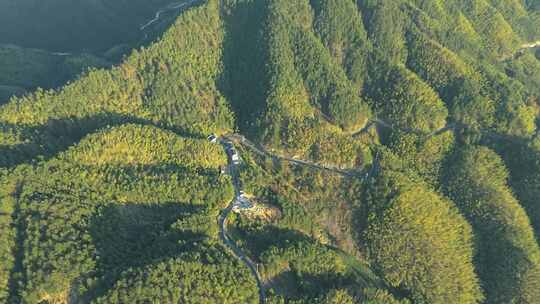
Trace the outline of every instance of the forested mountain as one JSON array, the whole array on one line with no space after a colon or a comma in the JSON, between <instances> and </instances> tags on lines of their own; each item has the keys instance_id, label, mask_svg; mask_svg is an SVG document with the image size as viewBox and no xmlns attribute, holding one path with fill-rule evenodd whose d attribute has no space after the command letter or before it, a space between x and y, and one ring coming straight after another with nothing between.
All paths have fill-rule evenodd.
<instances>
[{"instance_id":1,"label":"forested mountain","mask_svg":"<svg viewBox=\"0 0 540 304\"><path fill-rule=\"evenodd\" d=\"M97 65L63 87L52 90L40 89L0 105L0 303L256 303L297 304L364 303L377 304L450 303L523 304L540 303L540 56L540 6L533 0L206 0L186 10L157 41L136 50L116 66L105 68L91 58L71 63L74 69ZM52 81L59 76L53 68L70 62L66 60L43 64L38 76ZM26 87L35 75L5 74L18 82L5 90ZM84 7L105 2L93 1L69 5L93 18L104 17ZM249 199L251 205L236 210L239 198ZM128 16L139 16L136 0ZM216 133L217 143L205 140ZM106 17L113 24L122 19Z\"/></svg>"},{"instance_id":2,"label":"forested mountain","mask_svg":"<svg viewBox=\"0 0 540 304\"><path fill-rule=\"evenodd\" d=\"M104 1L15 1L8 0L0 2L0 89L0 105L13 96L20 96L27 92L34 91L38 88L55 89L75 79L89 68L105 68L118 63L135 48L148 44L161 34L180 12L190 7L198 0L184 0L177 2L170 0L144 1L126 1L122 0Z\"/></svg>"},{"instance_id":3,"label":"forested mountain","mask_svg":"<svg viewBox=\"0 0 540 304\"><path fill-rule=\"evenodd\" d=\"M0 47L0 64L2 67L0 74L0 104L4 103L9 100L11 96L20 96L27 92L31 92L39 88L51 89L61 86L67 82L74 79L89 68L93 67L98 68L103 68L111 65L110 60L115 58L108 59L90 54L82 54L61 56L53 54L43 50L22 48L14 45L4 45Z\"/></svg>"}]
</instances>

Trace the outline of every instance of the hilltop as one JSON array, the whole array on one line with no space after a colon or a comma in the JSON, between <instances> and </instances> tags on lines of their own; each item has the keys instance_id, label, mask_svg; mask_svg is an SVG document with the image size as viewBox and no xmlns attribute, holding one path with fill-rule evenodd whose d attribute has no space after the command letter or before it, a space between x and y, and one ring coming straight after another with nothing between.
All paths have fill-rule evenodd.
<instances>
[{"instance_id":1,"label":"hilltop","mask_svg":"<svg viewBox=\"0 0 540 304\"><path fill-rule=\"evenodd\" d=\"M157 41L135 50L119 64L108 68L94 68L59 89L39 90L11 100L0 107L0 301L8 303L259 303L402 303L536 303L540 297L540 135L540 62L535 49L522 47L540 40L540 9L535 1L506 0L396 1L368 0L207 0L185 10ZM228 212L239 197L249 197L272 212L272 217ZM22 75L20 86L30 79ZM215 133L215 143L206 139Z\"/></svg>"}]
</instances>

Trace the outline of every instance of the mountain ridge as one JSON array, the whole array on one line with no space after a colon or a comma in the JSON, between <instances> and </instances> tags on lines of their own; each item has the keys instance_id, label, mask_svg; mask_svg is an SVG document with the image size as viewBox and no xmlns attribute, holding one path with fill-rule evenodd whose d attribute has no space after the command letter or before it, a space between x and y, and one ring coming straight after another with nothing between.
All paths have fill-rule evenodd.
<instances>
[{"instance_id":1,"label":"mountain ridge","mask_svg":"<svg viewBox=\"0 0 540 304\"><path fill-rule=\"evenodd\" d=\"M540 37L540 15L533 2L514 0L435 1L331 0L209 0L184 11L158 41L136 50L115 67L90 70L62 88L32 92L0 106L0 251L1 261L0 301L27 303L124 303L165 302L258 303L262 291L268 304L393 303L535 303L540 297L540 267L538 186L540 157L538 126L540 119L540 62L531 51L499 61ZM247 197L254 206L269 206L277 212L273 218L224 213L236 199ZM255 265L261 285L238 256L249 258ZM214 134L226 148L205 139ZM226 141L243 136L244 145ZM225 228L230 245L219 238ZM238 248L243 254L233 254L225 248ZM355 174L335 174L329 168ZM220 226L220 213L228 216Z\"/></svg>"}]
</instances>

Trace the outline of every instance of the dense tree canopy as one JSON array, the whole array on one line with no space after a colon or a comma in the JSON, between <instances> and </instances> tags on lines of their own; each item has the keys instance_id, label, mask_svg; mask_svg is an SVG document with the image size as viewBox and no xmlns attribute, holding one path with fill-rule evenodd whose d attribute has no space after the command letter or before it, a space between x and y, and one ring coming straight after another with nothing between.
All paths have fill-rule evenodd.
<instances>
[{"instance_id":1,"label":"dense tree canopy","mask_svg":"<svg viewBox=\"0 0 540 304\"><path fill-rule=\"evenodd\" d=\"M258 303L263 296L267 303L284 304L538 303L540 288L540 133L540 64L537 44L540 39L540 9L534 0L209 0L190 4L176 19L177 11L165 14L157 27L172 23L162 35L153 30L140 48L141 23L170 1L41 1L22 0L0 3L0 36L10 42L56 48L70 40L71 55L9 45L0 45L0 216L0 303ZM41 16L43 26L21 36L33 23L20 16ZM232 153L224 139L230 140L242 161L232 165ZM234 198L240 194L252 204L239 207ZM213 133L219 142L206 140Z\"/></svg>"},{"instance_id":2,"label":"dense tree canopy","mask_svg":"<svg viewBox=\"0 0 540 304\"><path fill-rule=\"evenodd\" d=\"M368 225L364 239L371 258L388 283L409 293L413 301L421 303L478 303L483 300L482 292L472 264L473 249L472 231L470 226L454 207L450 201L431 190L420 181L412 179L392 168L392 156L385 155L381 161L383 173L376 180L369 197L368 206L370 210L368 216Z\"/></svg>"},{"instance_id":3,"label":"dense tree canopy","mask_svg":"<svg viewBox=\"0 0 540 304\"><path fill-rule=\"evenodd\" d=\"M538 298L540 279L540 250L526 213L515 198L507 185L508 173L501 159L491 150L481 147L472 147L461 152L455 161L456 165L451 168L448 186L448 192L462 212L470 221L476 234L478 249L475 258L479 276L486 290L486 298L489 303L532 303Z\"/></svg>"}]
</instances>

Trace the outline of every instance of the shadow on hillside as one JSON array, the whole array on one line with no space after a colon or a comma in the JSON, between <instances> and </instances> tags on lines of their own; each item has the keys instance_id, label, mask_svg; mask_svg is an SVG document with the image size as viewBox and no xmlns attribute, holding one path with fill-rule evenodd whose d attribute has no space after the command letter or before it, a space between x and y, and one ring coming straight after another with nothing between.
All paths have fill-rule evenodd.
<instances>
[{"instance_id":1,"label":"shadow on hillside","mask_svg":"<svg viewBox=\"0 0 540 304\"><path fill-rule=\"evenodd\" d=\"M255 131L254 124L265 108L265 95L268 81L266 77L265 58L265 46L262 35L262 30L267 11L265 1L247 1L234 3L235 9L223 10L223 17L225 25L225 36L223 56L224 72L218 87L231 103L231 107L236 114L236 121L239 129L245 134L252 136Z\"/></svg>"},{"instance_id":2,"label":"shadow on hillside","mask_svg":"<svg viewBox=\"0 0 540 304\"><path fill-rule=\"evenodd\" d=\"M85 75L86 71L93 68L100 69L109 69L113 66L119 64L135 50L147 47L160 40L163 36L175 22L178 16L188 9L207 2L203 0L198 0L184 7L161 12L159 20L143 30L136 24L124 30L122 34L118 33L110 37L97 36L87 37L91 40L98 39L90 48L87 41L81 45L69 39L59 44L53 42L47 49L47 44L39 43L33 46L23 41L11 41L16 44L0 44L0 48L4 47L8 50L17 51L16 62L10 66L5 72L9 72L17 78L22 79L23 84L16 81L3 83L5 85L23 87L24 91L33 92L38 88L49 89L57 89ZM3 92L0 84L0 104L8 101L11 96L22 95L18 92ZM153 19L158 8L150 14ZM168 2L178 3L180 0L172 0ZM12 63L12 59L8 57L7 62ZM140 22L149 22L149 18ZM185 3L191 0L184 0Z\"/></svg>"},{"instance_id":3,"label":"shadow on hillside","mask_svg":"<svg viewBox=\"0 0 540 304\"><path fill-rule=\"evenodd\" d=\"M540 171L540 152L529 145L528 140L523 140L519 141L507 139L499 139L497 140L491 139L483 142L487 146L497 152L503 159L509 173L509 178L508 183L521 206L525 209L535 233L536 240L540 245L540 210L538 203L538 193L540 193L540 186L536 182L540 177L539 169Z\"/></svg>"},{"instance_id":4,"label":"shadow on hillside","mask_svg":"<svg viewBox=\"0 0 540 304\"><path fill-rule=\"evenodd\" d=\"M203 207L190 205L174 202L159 204L112 204L102 209L91 221L89 228L98 257L96 274L99 279L94 289L89 291L85 297L95 299L103 295L114 283L124 271L135 268L139 268L174 257L190 249L193 242L204 240L207 236L189 231L183 231L171 227L177 220L190 217L202 211Z\"/></svg>"},{"instance_id":5,"label":"shadow on hillside","mask_svg":"<svg viewBox=\"0 0 540 304\"><path fill-rule=\"evenodd\" d=\"M243 230L238 231L239 236L246 241L245 245L250 253L256 258L259 259L260 255L274 247L282 248L288 246L293 243L304 241L313 241L312 239L298 231L292 229L275 227L275 226L256 227L255 229Z\"/></svg>"},{"instance_id":6,"label":"shadow on hillside","mask_svg":"<svg viewBox=\"0 0 540 304\"><path fill-rule=\"evenodd\" d=\"M20 133L25 142L14 146L0 145L0 167L10 167L31 161L37 158L47 160L53 157L79 141L87 135L103 128L119 126L128 123L153 126L159 127L176 133L180 136L196 138L201 138L200 135L187 132L181 129L164 126L145 119L118 113L101 113L93 116L81 118L53 119L38 127L8 124L0 124L0 130L3 133L12 131L16 133Z\"/></svg>"},{"instance_id":7,"label":"shadow on hillside","mask_svg":"<svg viewBox=\"0 0 540 304\"><path fill-rule=\"evenodd\" d=\"M187 175L196 175L202 177L206 177L219 178L219 171L215 169L200 167L191 167L185 166L181 164L171 163L145 164L129 164L113 164L115 168L122 169L122 171L129 176L138 176L142 174L149 173L157 176L161 175L166 176L170 174Z\"/></svg>"},{"instance_id":8,"label":"shadow on hillside","mask_svg":"<svg viewBox=\"0 0 540 304\"><path fill-rule=\"evenodd\" d=\"M331 272L326 272L316 273L318 266L300 262L296 266L294 261L286 261L289 265L287 269L281 272L269 279L267 288L271 287L276 292L283 295L292 300L297 299L314 298L324 294L334 288L341 288L351 286L356 288L360 285L366 285L367 281L361 280L353 274L353 269L343 273ZM280 248L287 248L302 242L317 243L317 241L293 229L281 228L270 226L265 226L248 232L244 232L242 236L251 252L258 258L262 255L269 254L273 247ZM315 272L308 272L311 268Z\"/></svg>"},{"instance_id":9,"label":"shadow on hillside","mask_svg":"<svg viewBox=\"0 0 540 304\"><path fill-rule=\"evenodd\" d=\"M280 273L270 279L270 286L277 294L281 295L290 300L296 300L301 301L307 298L320 298L334 288L341 288L350 286L355 283L345 276L332 272L328 272L315 274L306 272L299 271L294 269L294 265L291 265L292 270L287 270Z\"/></svg>"},{"instance_id":10,"label":"shadow on hillside","mask_svg":"<svg viewBox=\"0 0 540 304\"><path fill-rule=\"evenodd\" d=\"M163 11L160 15L160 19L145 29L141 31L141 39L135 45L133 49L137 49L141 47L148 47L153 43L161 38L167 31L170 27L174 25L178 17L182 14L188 10L192 8L201 6L205 4L207 0L184 0L182 1L170 1L174 4L178 4L181 2L187 3L186 5L180 8Z\"/></svg>"},{"instance_id":11,"label":"shadow on hillside","mask_svg":"<svg viewBox=\"0 0 540 304\"><path fill-rule=\"evenodd\" d=\"M304 296L314 297L323 296L332 289L337 289L349 286L354 286L355 282L351 277L346 274L333 272L312 273L301 271L294 271L293 269L295 278L299 285L299 289Z\"/></svg>"}]
</instances>

